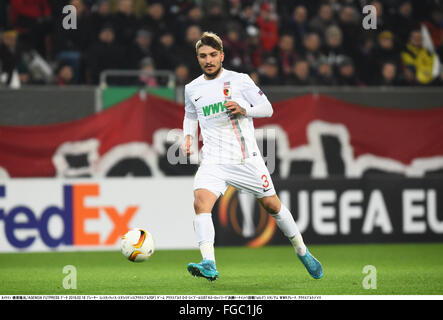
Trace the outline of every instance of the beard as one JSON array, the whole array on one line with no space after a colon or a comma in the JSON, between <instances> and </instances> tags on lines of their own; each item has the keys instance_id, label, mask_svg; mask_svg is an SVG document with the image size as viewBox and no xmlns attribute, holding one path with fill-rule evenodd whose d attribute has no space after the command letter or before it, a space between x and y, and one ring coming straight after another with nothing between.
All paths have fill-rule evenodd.
<instances>
[{"instance_id":1,"label":"beard","mask_svg":"<svg viewBox=\"0 0 443 320\"><path fill-rule=\"evenodd\" d=\"M220 71L222 67L221 63L220 66L220 67L213 72L211 73L209 73L203 70L203 72L207 79L212 79L216 78Z\"/></svg>"}]
</instances>

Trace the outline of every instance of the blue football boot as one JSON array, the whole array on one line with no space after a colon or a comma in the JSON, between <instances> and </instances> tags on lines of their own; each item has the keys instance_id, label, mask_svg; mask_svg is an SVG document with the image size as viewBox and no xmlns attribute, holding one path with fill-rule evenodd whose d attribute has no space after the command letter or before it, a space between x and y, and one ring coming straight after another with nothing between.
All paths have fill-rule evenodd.
<instances>
[{"instance_id":1,"label":"blue football boot","mask_svg":"<svg viewBox=\"0 0 443 320\"><path fill-rule=\"evenodd\" d=\"M188 272L195 277L202 277L207 279L210 281L214 281L219 278L219 274L216 268L215 262L211 260L207 260L203 259L200 263L189 263L187 267Z\"/></svg>"},{"instance_id":2,"label":"blue football boot","mask_svg":"<svg viewBox=\"0 0 443 320\"><path fill-rule=\"evenodd\" d=\"M315 279L319 279L323 277L323 269L321 264L315 257L311 255L308 249L306 249L306 254L302 256L298 254L297 255L300 260L306 268L310 275Z\"/></svg>"}]
</instances>

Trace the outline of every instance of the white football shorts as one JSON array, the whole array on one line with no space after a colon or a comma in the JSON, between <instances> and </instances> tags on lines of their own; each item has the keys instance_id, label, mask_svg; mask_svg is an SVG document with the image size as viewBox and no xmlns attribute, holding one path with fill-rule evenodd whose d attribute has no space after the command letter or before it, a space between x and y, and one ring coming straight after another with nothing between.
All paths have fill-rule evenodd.
<instances>
[{"instance_id":1,"label":"white football shorts","mask_svg":"<svg viewBox=\"0 0 443 320\"><path fill-rule=\"evenodd\" d=\"M240 192L244 192L252 194L258 199L267 196L271 196L276 193L274 187L270 174L263 160L260 156L256 156L245 159L245 162L240 164L203 164L199 167L194 180L194 190L201 189L207 189L213 193L218 197L224 194L229 185L233 186Z\"/></svg>"}]
</instances>

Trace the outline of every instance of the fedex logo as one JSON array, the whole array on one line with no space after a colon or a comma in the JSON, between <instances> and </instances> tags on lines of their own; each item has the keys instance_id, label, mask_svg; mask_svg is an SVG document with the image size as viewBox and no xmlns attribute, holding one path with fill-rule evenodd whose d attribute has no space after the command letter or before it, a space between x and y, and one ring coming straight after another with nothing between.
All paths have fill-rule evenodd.
<instances>
[{"instance_id":1,"label":"fedex logo","mask_svg":"<svg viewBox=\"0 0 443 320\"><path fill-rule=\"evenodd\" d=\"M37 215L35 211L25 204L6 209L0 204L0 222L3 222L6 240L13 246L17 248L27 248L33 244L37 238L37 235L17 236L18 230L37 230L43 243L49 247L54 248L60 245L83 245L87 246L100 245L113 245L129 228L128 226L138 209L138 206L128 206L123 210L118 210L113 206L91 206L86 204L86 199L100 196L99 184L84 184L64 185L62 194L63 196L63 201L61 206L50 205L43 209L41 214ZM86 221L91 220L98 220L100 216L100 212L104 212L112 223L113 228L104 240L100 241L100 233L96 232L89 232L86 228ZM49 230L50 220L55 216L61 218L63 226L63 232L59 235L55 237ZM0 185L0 202L8 197L8 191L5 185Z\"/></svg>"}]
</instances>

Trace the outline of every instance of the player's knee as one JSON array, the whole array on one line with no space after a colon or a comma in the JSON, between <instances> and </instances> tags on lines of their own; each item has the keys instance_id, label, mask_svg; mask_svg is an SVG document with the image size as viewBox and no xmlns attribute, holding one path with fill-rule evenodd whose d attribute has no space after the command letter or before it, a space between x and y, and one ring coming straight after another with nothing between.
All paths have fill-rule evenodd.
<instances>
[{"instance_id":1,"label":"player's knee","mask_svg":"<svg viewBox=\"0 0 443 320\"><path fill-rule=\"evenodd\" d=\"M270 214L276 214L280 212L281 208L281 203L278 197L274 196L272 197L266 197L261 199L260 202L264 209Z\"/></svg>"},{"instance_id":2,"label":"player's knee","mask_svg":"<svg viewBox=\"0 0 443 320\"><path fill-rule=\"evenodd\" d=\"M194 209L196 213L199 213L204 211L204 203L201 199L197 198L195 198L194 201Z\"/></svg>"},{"instance_id":3,"label":"player's knee","mask_svg":"<svg viewBox=\"0 0 443 320\"><path fill-rule=\"evenodd\" d=\"M206 213L211 212L214 205L218 197L208 190L203 189L199 189L194 192L194 209L197 214L200 213Z\"/></svg>"},{"instance_id":4,"label":"player's knee","mask_svg":"<svg viewBox=\"0 0 443 320\"><path fill-rule=\"evenodd\" d=\"M198 196L194 198L194 209L196 213L212 212L211 211L212 209L211 202L204 198L205 197L200 197Z\"/></svg>"},{"instance_id":5,"label":"player's knee","mask_svg":"<svg viewBox=\"0 0 443 320\"><path fill-rule=\"evenodd\" d=\"M280 206L275 205L271 205L269 206L268 206L266 210L269 214L274 215L279 213L280 211Z\"/></svg>"}]
</instances>

